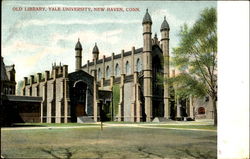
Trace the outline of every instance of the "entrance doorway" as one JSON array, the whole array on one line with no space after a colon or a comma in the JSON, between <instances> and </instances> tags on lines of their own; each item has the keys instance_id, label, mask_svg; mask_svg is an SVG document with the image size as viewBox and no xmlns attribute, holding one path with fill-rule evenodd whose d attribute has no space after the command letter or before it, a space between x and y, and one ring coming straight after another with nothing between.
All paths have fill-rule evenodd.
<instances>
[{"instance_id":1,"label":"entrance doorway","mask_svg":"<svg viewBox=\"0 0 250 159\"><path fill-rule=\"evenodd\" d=\"M72 112L72 121L75 122L76 122L78 117L86 116L87 115L86 110L86 98L87 84L82 81L77 81L79 82L76 82L74 86L73 99L74 99L73 101L73 105L71 110Z\"/></svg>"}]
</instances>

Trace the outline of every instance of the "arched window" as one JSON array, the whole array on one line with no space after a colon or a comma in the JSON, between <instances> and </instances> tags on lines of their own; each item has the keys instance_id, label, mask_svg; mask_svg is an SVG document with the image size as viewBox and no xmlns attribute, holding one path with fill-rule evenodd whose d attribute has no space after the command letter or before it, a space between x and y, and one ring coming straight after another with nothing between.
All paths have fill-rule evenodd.
<instances>
[{"instance_id":1,"label":"arched window","mask_svg":"<svg viewBox=\"0 0 250 159\"><path fill-rule=\"evenodd\" d=\"M142 68L142 65L140 59L138 58L136 62L136 70L137 72L141 72Z\"/></svg>"},{"instance_id":2,"label":"arched window","mask_svg":"<svg viewBox=\"0 0 250 159\"><path fill-rule=\"evenodd\" d=\"M109 66L107 66L106 71L106 78L110 78L110 71Z\"/></svg>"},{"instance_id":3,"label":"arched window","mask_svg":"<svg viewBox=\"0 0 250 159\"><path fill-rule=\"evenodd\" d=\"M126 67L126 74L130 74L131 73L130 70L130 66L128 60L126 63L125 69Z\"/></svg>"},{"instance_id":4,"label":"arched window","mask_svg":"<svg viewBox=\"0 0 250 159\"><path fill-rule=\"evenodd\" d=\"M199 107L198 110L198 114L205 114L205 108L203 107Z\"/></svg>"},{"instance_id":5,"label":"arched window","mask_svg":"<svg viewBox=\"0 0 250 159\"><path fill-rule=\"evenodd\" d=\"M119 76L120 74L119 64L117 63L115 67L115 76Z\"/></svg>"},{"instance_id":6,"label":"arched window","mask_svg":"<svg viewBox=\"0 0 250 159\"><path fill-rule=\"evenodd\" d=\"M100 67L98 70L98 79L99 81L102 77L102 73Z\"/></svg>"}]
</instances>

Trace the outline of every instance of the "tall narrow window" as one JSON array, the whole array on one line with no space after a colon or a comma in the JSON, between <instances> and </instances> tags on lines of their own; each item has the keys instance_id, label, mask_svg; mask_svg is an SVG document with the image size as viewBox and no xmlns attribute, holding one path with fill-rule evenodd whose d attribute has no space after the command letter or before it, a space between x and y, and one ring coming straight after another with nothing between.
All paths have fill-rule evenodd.
<instances>
[{"instance_id":1,"label":"tall narrow window","mask_svg":"<svg viewBox=\"0 0 250 159\"><path fill-rule=\"evenodd\" d=\"M115 67L115 76L119 76L120 74L119 64L117 63Z\"/></svg>"},{"instance_id":2,"label":"tall narrow window","mask_svg":"<svg viewBox=\"0 0 250 159\"><path fill-rule=\"evenodd\" d=\"M125 69L126 67L126 73L127 75L131 73L130 70L130 66L128 60L126 63Z\"/></svg>"},{"instance_id":3,"label":"tall narrow window","mask_svg":"<svg viewBox=\"0 0 250 159\"><path fill-rule=\"evenodd\" d=\"M136 62L136 71L139 72L143 69L142 68L141 60L138 58Z\"/></svg>"},{"instance_id":4,"label":"tall narrow window","mask_svg":"<svg viewBox=\"0 0 250 159\"><path fill-rule=\"evenodd\" d=\"M100 67L98 70L98 79L99 81L102 77L102 73Z\"/></svg>"},{"instance_id":5,"label":"tall narrow window","mask_svg":"<svg viewBox=\"0 0 250 159\"><path fill-rule=\"evenodd\" d=\"M107 66L106 71L106 78L110 78L110 71L109 66Z\"/></svg>"}]
</instances>

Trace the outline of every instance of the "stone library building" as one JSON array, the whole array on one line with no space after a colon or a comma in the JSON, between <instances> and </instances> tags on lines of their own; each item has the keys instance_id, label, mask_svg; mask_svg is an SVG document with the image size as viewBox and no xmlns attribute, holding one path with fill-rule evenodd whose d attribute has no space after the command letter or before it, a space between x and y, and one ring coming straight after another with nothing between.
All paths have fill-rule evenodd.
<instances>
[{"instance_id":1,"label":"stone library building","mask_svg":"<svg viewBox=\"0 0 250 159\"><path fill-rule=\"evenodd\" d=\"M190 97L189 99L179 99L171 95L170 90L171 86L167 83L167 79L170 78L169 53L169 37L170 27L165 17L162 17L163 21L159 29L162 36L158 39L157 34L153 35L151 29L153 22L147 9L142 21L143 28L142 33L143 46L139 48L132 47L129 51L122 50L121 53L100 57L98 45L95 43L92 53L92 61L88 60L86 64L82 64L82 58L84 58L84 51L79 38L75 46L75 72L68 73L68 65L52 64L52 70L30 76L29 78L25 77L21 91L22 96L40 97L41 99L37 115L33 117L40 120L40 122L55 123L105 121L151 122L152 121L178 120L200 118L213 118L212 100L208 97L201 99L195 99ZM24 118L27 113L20 116ZM175 74L173 69L171 76Z\"/></svg>"}]
</instances>

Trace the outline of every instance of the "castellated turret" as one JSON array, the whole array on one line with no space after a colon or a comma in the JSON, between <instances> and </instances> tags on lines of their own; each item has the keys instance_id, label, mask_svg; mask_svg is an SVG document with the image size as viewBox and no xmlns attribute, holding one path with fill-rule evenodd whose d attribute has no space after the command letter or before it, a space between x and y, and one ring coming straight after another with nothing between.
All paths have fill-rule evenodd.
<instances>
[{"instance_id":1,"label":"castellated turret","mask_svg":"<svg viewBox=\"0 0 250 159\"><path fill-rule=\"evenodd\" d=\"M95 61L99 59L99 50L97 45L96 42L92 52L93 56L93 61Z\"/></svg>"},{"instance_id":2,"label":"castellated turret","mask_svg":"<svg viewBox=\"0 0 250 159\"><path fill-rule=\"evenodd\" d=\"M149 15L148 10L147 8L146 12L145 16L144 16L142 24L143 26L143 66L144 80L143 78L144 91L143 89L145 100L145 105L146 121L149 122L151 121L152 117L152 47L151 30L152 22L150 14Z\"/></svg>"},{"instance_id":3,"label":"castellated turret","mask_svg":"<svg viewBox=\"0 0 250 159\"><path fill-rule=\"evenodd\" d=\"M77 71L81 69L82 63L82 46L79 39L78 40L78 41L75 47L75 70Z\"/></svg>"},{"instance_id":4,"label":"castellated turret","mask_svg":"<svg viewBox=\"0 0 250 159\"><path fill-rule=\"evenodd\" d=\"M168 22L167 23L166 18L165 16L160 29L161 33L161 47L163 52L164 62L164 79L170 79L169 78L169 32L170 28ZM169 91L169 86L167 82L167 80L164 80L164 117L168 119L169 119L170 115L169 98L170 100Z\"/></svg>"}]
</instances>

